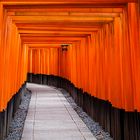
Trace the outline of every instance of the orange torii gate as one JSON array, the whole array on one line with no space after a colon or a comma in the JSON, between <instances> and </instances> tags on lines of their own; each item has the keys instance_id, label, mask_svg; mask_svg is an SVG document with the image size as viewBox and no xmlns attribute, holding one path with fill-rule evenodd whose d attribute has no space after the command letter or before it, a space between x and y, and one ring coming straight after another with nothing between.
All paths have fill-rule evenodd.
<instances>
[{"instance_id":1,"label":"orange torii gate","mask_svg":"<svg viewBox=\"0 0 140 140\"><path fill-rule=\"evenodd\" d=\"M106 0L108 1L100 0L86 0L88 1L80 0L81 1L75 0L70 1L66 0L54 0L50 1L42 0L29 0L31 1L23 0L2 0L0 3L0 67L1 65L0 76L1 81L0 86L0 110L1 112L7 108L7 104L22 86L26 80L28 72L38 74L52 74L66 79L73 83L76 88L81 89L83 93L87 93L91 96L101 100L107 101L114 107L118 109L123 109L126 111L133 112L136 110L140 113L140 89L139 85L140 81L140 32L140 0ZM62 51L61 46L64 44L71 44L66 51ZM113 128L109 128L115 139L119 139L118 133L113 132ZM52 47L55 42L59 46L58 48ZM50 73L44 68L48 66L51 72ZM105 122L99 120L103 126ZM48 43L51 47L46 47ZM130 138L126 137L125 139L127 140ZM50 65L51 62L53 66Z\"/></svg>"}]
</instances>

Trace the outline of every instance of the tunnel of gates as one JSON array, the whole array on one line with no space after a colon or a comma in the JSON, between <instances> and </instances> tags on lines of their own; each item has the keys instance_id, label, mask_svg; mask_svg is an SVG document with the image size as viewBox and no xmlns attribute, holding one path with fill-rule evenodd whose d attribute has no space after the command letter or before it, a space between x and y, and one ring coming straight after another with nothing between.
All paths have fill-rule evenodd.
<instances>
[{"instance_id":1,"label":"tunnel of gates","mask_svg":"<svg viewBox=\"0 0 140 140\"><path fill-rule=\"evenodd\" d=\"M140 0L85 0L74 0L70 1L66 0L54 0L50 1L42 0L28 0L2 0L0 3L0 84L0 140L3 140L9 132L9 124L20 103L22 93L26 92L26 81L35 83L51 85L63 88L67 90L78 104L94 119L100 123L112 136L116 140L140 140L140 80Z\"/></svg>"}]
</instances>

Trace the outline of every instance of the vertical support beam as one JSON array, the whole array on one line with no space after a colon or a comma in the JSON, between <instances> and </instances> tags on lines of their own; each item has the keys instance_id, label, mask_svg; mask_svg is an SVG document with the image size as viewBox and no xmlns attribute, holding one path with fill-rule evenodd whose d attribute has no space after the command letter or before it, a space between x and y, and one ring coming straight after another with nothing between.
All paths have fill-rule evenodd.
<instances>
[{"instance_id":1,"label":"vertical support beam","mask_svg":"<svg viewBox=\"0 0 140 140\"><path fill-rule=\"evenodd\" d=\"M3 38L3 6L0 2L0 80L1 78L0 87L0 113L2 111L3 107L3 97L2 86L3 78L2 80L3 74L2 75L3 66L3 62L2 64L3 57L2 52L3 54L3 48L2 44Z\"/></svg>"},{"instance_id":2,"label":"vertical support beam","mask_svg":"<svg viewBox=\"0 0 140 140\"><path fill-rule=\"evenodd\" d=\"M4 12L3 5L4 4L0 3L0 81L1 79L0 84L0 140L3 140L5 138L6 134L6 126L7 114L7 110L4 111L3 108L4 110L4 102L3 95L4 97L3 90L3 77L4 79L3 74L3 69L4 71L3 66L3 60L4 60L3 56L4 58L3 53L3 46L4 34L3 36L4 30L4 25L3 27L4 23Z\"/></svg>"},{"instance_id":3,"label":"vertical support beam","mask_svg":"<svg viewBox=\"0 0 140 140\"><path fill-rule=\"evenodd\" d=\"M130 48L131 56L131 60L132 74L133 88L134 104L134 109L138 109L136 110L140 111L140 106L139 102L140 98L140 85L139 87L140 79L140 47L139 40L138 35L139 37L138 28L138 20L137 5L136 3L129 3L128 6L128 10L127 8L128 14L128 21L129 27L128 25L129 31Z\"/></svg>"}]
</instances>

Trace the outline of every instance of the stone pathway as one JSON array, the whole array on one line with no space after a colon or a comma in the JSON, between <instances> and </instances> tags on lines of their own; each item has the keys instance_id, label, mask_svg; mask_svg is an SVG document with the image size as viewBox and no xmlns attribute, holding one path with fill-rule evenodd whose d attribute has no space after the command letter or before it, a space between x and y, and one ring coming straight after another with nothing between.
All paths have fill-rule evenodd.
<instances>
[{"instance_id":1,"label":"stone pathway","mask_svg":"<svg viewBox=\"0 0 140 140\"><path fill-rule=\"evenodd\" d=\"M29 84L28 83L27 88L32 91L32 95L30 103L29 108L24 127L23 135L21 140L96 140L96 139L85 124L71 106L61 92L52 87L35 84Z\"/></svg>"}]
</instances>

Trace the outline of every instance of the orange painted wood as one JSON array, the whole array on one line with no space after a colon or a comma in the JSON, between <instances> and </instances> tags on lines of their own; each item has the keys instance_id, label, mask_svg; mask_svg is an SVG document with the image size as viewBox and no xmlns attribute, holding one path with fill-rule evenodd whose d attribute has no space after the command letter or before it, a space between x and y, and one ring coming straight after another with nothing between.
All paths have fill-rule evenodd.
<instances>
[{"instance_id":1,"label":"orange painted wood","mask_svg":"<svg viewBox=\"0 0 140 140\"><path fill-rule=\"evenodd\" d=\"M0 80L1 78L0 86L0 111L4 108L3 105L3 101L4 103L3 98L4 98L3 95L4 97L3 88L3 54L2 56L3 52L3 46L2 48L3 37L3 6L4 5L0 4L0 70L1 68L0 73Z\"/></svg>"},{"instance_id":2,"label":"orange painted wood","mask_svg":"<svg viewBox=\"0 0 140 140\"><path fill-rule=\"evenodd\" d=\"M111 0L86 0L88 1L82 0L70 0L72 1L66 0L53 0L49 1L43 0L37 1L39 0L29 0L31 1L25 0L19 0L21 1L17 0L2 0L3 3L8 4L15 4L13 3L19 4L17 3L21 4L25 4L23 5L30 4L35 4L33 3L38 4L44 3L49 4L71 4L75 3L73 4L78 3L78 4L82 3L86 3L84 4L90 3L91 5L91 3L95 4L108 3L124 3L133 2L137 2L137 0L115 0L117 1Z\"/></svg>"},{"instance_id":3,"label":"orange painted wood","mask_svg":"<svg viewBox=\"0 0 140 140\"><path fill-rule=\"evenodd\" d=\"M67 1L62 0L60 1L54 0L49 3L51 7L45 8L49 6L47 5L38 6L38 4L48 4L48 1L41 0L41 1L34 0L30 1L22 0L19 1L15 0L9 0L5 1L3 0L0 4L0 67L1 65L0 76L1 81L0 86L0 111L6 108L8 102L26 80L27 72L38 74L57 75L70 80L77 87L97 98L109 101L115 107L129 111L133 111L135 110L140 111L140 85L139 87L140 79L140 13L140 1L138 0L138 3L127 3L134 0L120 0L116 1L110 0L106 1L102 0L90 0L86 1L87 4L83 6L84 0L76 1L77 0ZM70 44L67 51L62 51L61 45L65 43ZM71 3L82 3L79 5L74 5ZM3 8L2 2L7 6ZM30 8L25 6L30 3ZM97 3L88 7L91 3ZM52 7L55 2L56 7Z\"/></svg>"}]
</instances>

